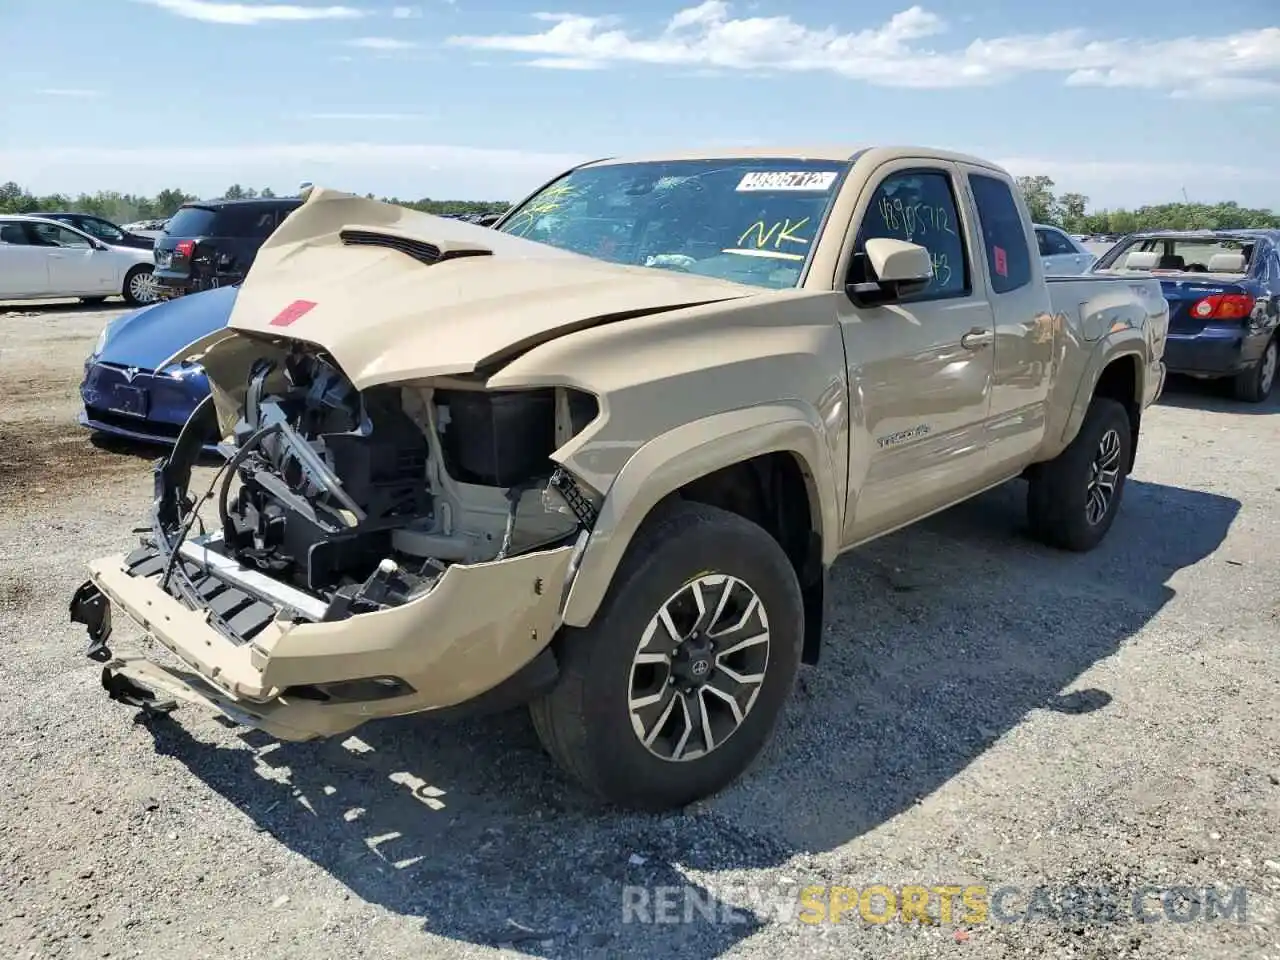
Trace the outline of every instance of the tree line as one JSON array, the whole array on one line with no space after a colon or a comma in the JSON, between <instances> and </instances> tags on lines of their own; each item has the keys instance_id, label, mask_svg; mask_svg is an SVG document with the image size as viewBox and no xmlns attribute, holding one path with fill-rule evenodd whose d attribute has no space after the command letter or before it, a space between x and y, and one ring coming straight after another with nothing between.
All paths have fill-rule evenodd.
<instances>
[{"instance_id":1,"label":"tree line","mask_svg":"<svg viewBox=\"0 0 1280 960\"><path fill-rule=\"evenodd\" d=\"M37 195L14 182L0 183L0 213L75 212L99 216L119 224L170 217L182 204L202 199L241 199L278 196L269 187L259 190L234 183L218 197L201 197L176 188L164 189L153 197L105 190L94 193ZM379 199L431 214L479 214L504 212L510 203L500 201L436 200L429 198L410 200L383 197ZM374 193L366 196L374 200Z\"/></svg>"},{"instance_id":2,"label":"tree line","mask_svg":"<svg viewBox=\"0 0 1280 960\"><path fill-rule=\"evenodd\" d=\"M1166 229L1182 230L1213 229L1280 228L1280 213L1268 209L1243 207L1231 200L1212 204L1185 201L1143 206L1133 210L1123 209L1087 211L1089 197L1079 193L1055 194L1055 182L1047 175L1017 177L1017 182L1035 222L1054 225L1076 234L1126 234L1140 231Z\"/></svg>"},{"instance_id":3,"label":"tree line","mask_svg":"<svg viewBox=\"0 0 1280 960\"><path fill-rule=\"evenodd\" d=\"M1074 191L1056 195L1054 181L1047 175L1017 177L1017 182L1036 222L1056 225L1077 234L1121 234L1154 229L1223 229L1280 227L1280 213L1268 209L1243 207L1231 200L1214 204L1179 202L1142 206L1136 209L1088 210L1089 197ZM94 193L37 195L13 182L0 184L0 213L28 213L38 211L63 211L93 214L118 223L168 218L183 204L201 198L177 188L164 189L153 197L105 190ZM405 199L383 197L379 199L431 214L480 214L504 212L511 205L504 201ZM221 196L228 199L276 196L268 187L259 190L234 183Z\"/></svg>"}]
</instances>

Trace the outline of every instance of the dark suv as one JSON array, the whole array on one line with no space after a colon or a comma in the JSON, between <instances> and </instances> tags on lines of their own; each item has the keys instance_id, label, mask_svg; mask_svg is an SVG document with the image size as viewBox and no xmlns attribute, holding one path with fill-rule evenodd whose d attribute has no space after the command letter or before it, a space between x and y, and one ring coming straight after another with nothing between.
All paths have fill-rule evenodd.
<instances>
[{"instance_id":1,"label":"dark suv","mask_svg":"<svg viewBox=\"0 0 1280 960\"><path fill-rule=\"evenodd\" d=\"M160 296L170 297L238 282L243 279L261 246L287 216L303 202L299 197L200 201L185 204L174 214L155 243L155 279Z\"/></svg>"}]
</instances>

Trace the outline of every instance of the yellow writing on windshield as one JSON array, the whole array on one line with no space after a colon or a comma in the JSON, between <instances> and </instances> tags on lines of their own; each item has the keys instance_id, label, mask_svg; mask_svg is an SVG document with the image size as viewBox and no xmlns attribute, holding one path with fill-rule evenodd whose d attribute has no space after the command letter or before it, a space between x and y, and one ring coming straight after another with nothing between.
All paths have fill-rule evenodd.
<instances>
[{"instance_id":1,"label":"yellow writing on windshield","mask_svg":"<svg viewBox=\"0 0 1280 960\"><path fill-rule=\"evenodd\" d=\"M779 250L785 242L804 246L810 242L809 238L800 236L796 233L810 221L808 216L797 221L793 221L788 218L771 224L762 219L755 222L740 235L737 242L737 248L747 248L762 249L771 245L774 250ZM747 243L750 238L754 238L754 244Z\"/></svg>"},{"instance_id":2,"label":"yellow writing on windshield","mask_svg":"<svg viewBox=\"0 0 1280 960\"><path fill-rule=\"evenodd\" d=\"M575 186L562 183L549 186L530 201L513 217L507 228L508 232L522 236L528 233L537 223L541 217L551 215L558 211L575 196Z\"/></svg>"}]
</instances>

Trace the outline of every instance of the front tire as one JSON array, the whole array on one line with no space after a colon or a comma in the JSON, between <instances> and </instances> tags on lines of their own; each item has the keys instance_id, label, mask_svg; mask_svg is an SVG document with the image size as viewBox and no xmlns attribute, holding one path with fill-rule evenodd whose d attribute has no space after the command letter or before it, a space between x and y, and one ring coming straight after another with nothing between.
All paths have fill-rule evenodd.
<instances>
[{"instance_id":1,"label":"front tire","mask_svg":"<svg viewBox=\"0 0 1280 960\"><path fill-rule=\"evenodd\" d=\"M131 306L141 306L155 301L156 293L152 267L147 265L137 265L129 270L124 280L122 291L122 298Z\"/></svg>"},{"instance_id":2,"label":"front tire","mask_svg":"<svg viewBox=\"0 0 1280 960\"><path fill-rule=\"evenodd\" d=\"M1233 392L1236 399L1242 402L1261 403L1268 399L1274 386L1280 352L1277 340L1273 337L1266 347L1262 357L1256 365L1238 374L1233 381Z\"/></svg>"},{"instance_id":3,"label":"front tire","mask_svg":"<svg viewBox=\"0 0 1280 960\"><path fill-rule=\"evenodd\" d=\"M602 607L588 628L565 628L555 643L563 674L552 692L529 705L534 726L546 750L564 771L602 800L627 808L654 811L678 808L714 794L739 777L766 746L795 683L804 632L804 609L795 569L777 542L761 527L733 513L694 502L676 501L646 521L629 547Z\"/></svg>"},{"instance_id":4,"label":"front tire","mask_svg":"<svg viewBox=\"0 0 1280 960\"><path fill-rule=\"evenodd\" d=\"M1027 503L1028 514L1032 535L1051 547L1085 553L1097 546L1107 534L1120 506L1132 453L1132 431L1127 411L1118 401L1104 397L1094 397L1075 438L1057 457L1038 466L1030 478Z\"/></svg>"}]
</instances>

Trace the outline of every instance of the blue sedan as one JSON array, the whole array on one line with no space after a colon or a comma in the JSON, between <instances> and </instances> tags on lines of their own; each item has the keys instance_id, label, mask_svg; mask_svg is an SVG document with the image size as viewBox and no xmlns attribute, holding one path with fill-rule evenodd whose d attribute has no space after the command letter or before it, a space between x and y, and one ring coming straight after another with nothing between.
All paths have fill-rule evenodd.
<instances>
[{"instance_id":1,"label":"blue sedan","mask_svg":"<svg viewBox=\"0 0 1280 960\"><path fill-rule=\"evenodd\" d=\"M78 422L93 431L127 439L171 445L194 408L209 392L208 380L199 364L181 363L157 371L156 366L187 345L227 324L239 288L227 286L149 305L108 322L85 365L85 374L80 389L83 406Z\"/></svg>"},{"instance_id":2,"label":"blue sedan","mask_svg":"<svg viewBox=\"0 0 1280 960\"><path fill-rule=\"evenodd\" d=\"M1136 271L1158 275L1171 312L1164 359L1168 372L1231 381L1236 399L1260 404L1271 396L1280 364L1280 231L1260 229L1206 231L1155 231L1136 234L1114 245L1093 268L1095 272L1122 273Z\"/></svg>"}]
</instances>

